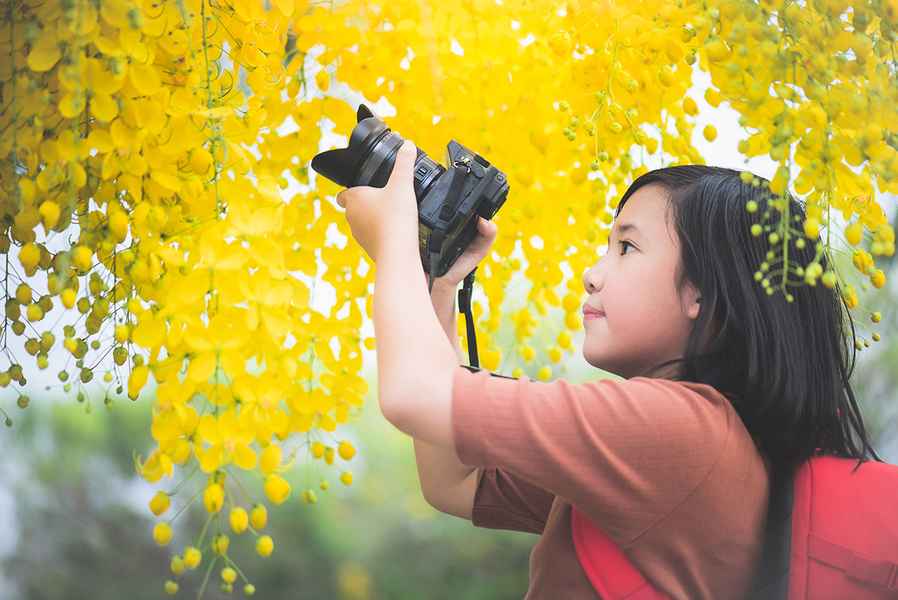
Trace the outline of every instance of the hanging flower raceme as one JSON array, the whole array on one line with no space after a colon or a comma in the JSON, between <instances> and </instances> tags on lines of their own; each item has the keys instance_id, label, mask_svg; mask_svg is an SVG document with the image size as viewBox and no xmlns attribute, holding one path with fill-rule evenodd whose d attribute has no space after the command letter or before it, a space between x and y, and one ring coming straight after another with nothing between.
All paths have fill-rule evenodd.
<instances>
[{"instance_id":1,"label":"hanging flower raceme","mask_svg":"<svg viewBox=\"0 0 898 600\"><path fill-rule=\"evenodd\" d=\"M614 210L627 183L656 164L705 162L692 140L720 144L718 123L708 122L707 110L723 105L735 110L745 134L737 149L748 157L767 155L778 165L768 184L745 172L745 184L769 187L769 206L750 201L744 209L758 217L750 232L770 244L754 278L770 296L798 284L837 287L850 310L862 306L860 292L887 284L877 259L894 255L896 238L878 198L898 191L898 96L894 48L898 15L892 0L793 2L736 0L511 2L371 2L78 0L61 3L24 0L3 14L0 35L0 158L0 248L7 256L3 330L25 338L24 347L40 369L50 368L50 351L62 345L61 384L89 408L95 374L106 403L124 395L136 402L153 384L152 449L135 467L156 490L149 504L155 543L173 548L168 594L194 569L216 570L223 590L256 591L228 552L246 536L262 558L275 552L266 506L292 501L316 504L315 489L295 490L289 467L297 460L320 461L351 486L356 449L336 431L357 416L369 387L362 375L363 318L372 316L372 270L358 244L333 242L328 230L351 237L345 218L334 202L335 185L308 172L328 122L343 136L352 130L357 110L336 94L341 82L373 101L385 97L397 110L388 125L434 157L455 137L507 171L513 196L497 217L504 230L482 267L485 302L472 306L483 367L550 380L573 347L570 334L580 329L581 274L606 242ZM498 343L505 291L516 274L532 284L522 305L511 307L512 348ZM12 360L0 372L0 386L27 385L22 365ZM191 508L207 515L201 532L180 531L178 517ZM315 283L333 287L335 303L327 312L315 307ZM75 316L57 335L46 316L58 305ZM554 328L555 344L543 349L531 341L540 322ZM788 213L787 192L807 201L803 223ZM820 258L841 252L852 270L822 269ZM790 248L814 248L815 260L798 265ZM697 72L711 81L702 98L692 92ZM16 405L25 410L32 399L20 392Z\"/></svg>"}]
</instances>

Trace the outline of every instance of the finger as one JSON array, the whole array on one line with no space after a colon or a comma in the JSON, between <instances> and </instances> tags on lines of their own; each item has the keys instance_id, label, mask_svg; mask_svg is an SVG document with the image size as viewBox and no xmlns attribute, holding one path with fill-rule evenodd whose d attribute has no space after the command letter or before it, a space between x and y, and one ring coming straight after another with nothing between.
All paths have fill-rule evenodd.
<instances>
[{"instance_id":1,"label":"finger","mask_svg":"<svg viewBox=\"0 0 898 600\"><path fill-rule=\"evenodd\" d=\"M341 192L336 195L336 202L341 208L345 208L345 201L342 196L343 192Z\"/></svg>"},{"instance_id":2,"label":"finger","mask_svg":"<svg viewBox=\"0 0 898 600\"><path fill-rule=\"evenodd\" d=\"M481 234L488 238L494 236L497 231L497 225L493 222L485 219L479 216L478 228Z\"/></svg>"},{"instance_id":3,"label":"finger","mask_svg":"<svg viewBox=\"0 0 898 600\"><path fill-rule=\"evenodd\" d=\"M397 153L394 163L394 165L387 187L394 188L401 188L413 186L413 168L417 153L415 144L409 140L405 140Z\"/></svg>"}]
</instances>

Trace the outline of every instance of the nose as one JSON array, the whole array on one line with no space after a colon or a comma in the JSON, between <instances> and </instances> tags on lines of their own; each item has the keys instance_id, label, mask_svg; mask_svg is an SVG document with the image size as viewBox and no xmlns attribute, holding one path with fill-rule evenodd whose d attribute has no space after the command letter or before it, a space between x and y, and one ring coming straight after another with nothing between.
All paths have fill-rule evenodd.
<instances>
[{"instance_id":1,"label":"nose","mask_svg":"<svg viewBox=\"0 0 898 600\"><path fill-rule=\"evenodd\" d=\"M585 270L583 276L583 282L584 288L588 294L594 293L600 289L600 271L597 264Z\"/></svg>"}]
</instances>

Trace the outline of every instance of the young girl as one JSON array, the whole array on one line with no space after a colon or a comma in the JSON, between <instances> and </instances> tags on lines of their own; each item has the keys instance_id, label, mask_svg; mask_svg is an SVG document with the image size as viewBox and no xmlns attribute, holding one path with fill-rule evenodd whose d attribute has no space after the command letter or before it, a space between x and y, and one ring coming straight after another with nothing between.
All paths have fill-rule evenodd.
<instances>
[{"instance_id":1,"label":"young girl","mask_svg":"<svg viewBox=\"0 0 898 600\"><path fill-rule=\"evenodd\" d=\"M846 364L853 346L844 327L839 291L822 285L790 287L791 304L778 289L770 296L753 277L770 246L764 237L752 237L750 227L769 206L769 190L744 183L736 170L695 165L665 168L645 173L634 181L619 203L606 254L584 274L584 358L593 365L624 377L577 384L499 378L465 369L456 338L454 288L487 252L496 234L496 224L480 222L481 235L446 276L434 283L431 309L417 247L417 215L410 178L414 156L403 147L387 188L353 188L341 194L353 232L376 262L375 316L380 404L386 418L413 438L423 495L436 509L471 520L475 526L541 534L531 554L528 599L597 598L576 557L571 535L570 506L576 505L623 550L653 587L675 599L742 599L748 595L762 547L772 469L790 470L817 452L861 459L873 451L848 380L855 363ZM815 256L814 242L789 249L790 259L807 266ZM789 210L799 228L804 219L802 207L792 199ZM393 223L377 214L387 208L397 214ZM753 214L744 208L750 199L759 206Z\"/></svg>"}]
</instances>

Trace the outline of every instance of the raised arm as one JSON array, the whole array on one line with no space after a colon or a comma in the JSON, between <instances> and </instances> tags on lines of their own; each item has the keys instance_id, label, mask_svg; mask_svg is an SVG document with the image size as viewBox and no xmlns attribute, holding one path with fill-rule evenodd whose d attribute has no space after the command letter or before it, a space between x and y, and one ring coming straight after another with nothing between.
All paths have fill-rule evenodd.
<instances>
[{"instance_id":1,"label":"raised arm","mask_svg":"<svg viewBox=\"0 0 898 600\"><path fill-rule=\"evenodd\" d=\"M422 493L430 505L442 512L463 518L470 519L477 479L476 468L462 464L453 449L434 445L413 437L417 467ZM431 299L434 309L447 336L455 349L460 365L464 360L457 333L455 294L457 286L438 280L434 284L431 295Z\"/></svg>"}]
</instances>

